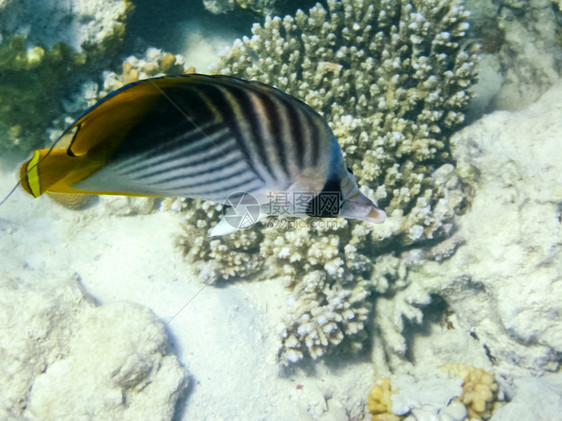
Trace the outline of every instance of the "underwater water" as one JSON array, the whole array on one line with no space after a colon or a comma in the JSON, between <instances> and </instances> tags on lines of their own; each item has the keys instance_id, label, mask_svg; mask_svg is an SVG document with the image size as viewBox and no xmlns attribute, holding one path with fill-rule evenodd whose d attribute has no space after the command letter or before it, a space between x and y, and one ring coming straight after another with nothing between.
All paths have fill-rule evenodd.
<instances>
[{"instance_id":1,"label":"underwater water","mask_svg":"<svg viewBox=\"0 0 562 421\"><path fill-rule=\"evenodd\" d=\"M318 3L286 0L86 1L0 0L0 201L0 278L0 420L472 420L558 420L562 411L562 244L562 81L562 3L553 0L501 1L450 0L406 1L329 0ZM191 125L201 148L172 168L174 177L193 167L207 183L219 183L217 133L209 116L226 119L238 132L237 147L227 152L242 155L263 174L304 170L290 180L300 188L278 192L277 198L298 197L307 207L341 166L344 178L331 186L340 196L339 217L296 216L283 210L293 202L276 202L276 213L247 228L220 236L208 234L223 219L238 229L242 223L209 196L209 186L186 198L151 189L174 162L185 123ZM146 96L147 78L183 74L191 75ZM65 190L89 184L99 192L117 193L132 185L146 194L123 195L71 194ZM255 219L256 203L229 202L244 217ZM388 218L376 224L362 212L375 202ZM284 93L233 82L232 76L265 83ZM21 165L52 144L54 148L40 164ZM195 74L226 74L223 86ZM226 183L244 177L225 164ZM129 83L133 85L95 107L100 100ZM138 178L118 178L120 164ZM76 137L60 135L77 120ZM334 153L332 131L342 150ZM359 194L369 202L352 202Z\"/></svg>"}]
</instances>

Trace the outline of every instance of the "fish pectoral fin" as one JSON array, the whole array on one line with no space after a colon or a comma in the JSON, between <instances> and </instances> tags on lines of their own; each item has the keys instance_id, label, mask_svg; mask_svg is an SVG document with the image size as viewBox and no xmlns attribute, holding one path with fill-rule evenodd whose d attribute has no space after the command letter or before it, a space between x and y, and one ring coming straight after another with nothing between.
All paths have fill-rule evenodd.
<instances>
[{"instance_id":1,"label":"fish pectoral fin","mask_svg":"<svg viewBox=\"0 0 562 421\"><path fill-rule=\"evenodd\" d=\"M213 237L218 236L223 236L244 229L251 227L268 216L265 210L267 205L261 205L259 210L254 207L230 207L225 213L219 223L212 228L209 233L209 236Z\"/></svg>"}]
</instances>

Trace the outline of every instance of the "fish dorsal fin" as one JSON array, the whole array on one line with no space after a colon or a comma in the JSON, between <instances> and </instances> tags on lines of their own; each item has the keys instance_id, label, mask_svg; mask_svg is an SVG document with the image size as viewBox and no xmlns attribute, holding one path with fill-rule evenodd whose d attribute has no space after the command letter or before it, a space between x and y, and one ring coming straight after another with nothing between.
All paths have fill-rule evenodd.
<instances>
[{"instance_id":1,"label":"fish dorsal fin","mask_svg":"<svg viewBox=\"0 0 562 421\"><path fill-rule=\"evenodd\" d=\"M161 94L151 83L139 83L134 85L130 85L110 95L83 114L65 133L63 137L69 132L76 130L68 149L70 155L83 156L101 145L105 147L110 144L117 146L130 129L136 125L156 104ZM109 136L112 136L111 142L107 142Z\"/></svg>"},{"instance_id":2,"label":"fish dorsal fin","mask_svg":"<svg viewBox=\"0 0 562 421\"><path fill-rule=\"evenodd\" d=\"M100 146L104 153L110 154L113 149L118 146L120 142L132 128L139 124L148 113L163 102L171 101L165 92L169 88L191 82L197 82L203 76L197 75L183 75L149 79L143 80L129 84L110 94L85 112L64 132L63 137L74 130L76 131L70 143L68 150L69 154L76 156L85 155Z\"/></svg>"}]
</instances>

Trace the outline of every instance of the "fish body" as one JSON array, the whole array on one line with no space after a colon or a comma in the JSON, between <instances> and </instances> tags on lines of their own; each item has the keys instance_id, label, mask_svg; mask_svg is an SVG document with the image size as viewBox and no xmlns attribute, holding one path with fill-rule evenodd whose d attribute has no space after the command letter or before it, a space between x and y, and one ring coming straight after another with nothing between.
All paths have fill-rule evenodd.
<instances>
[{"instance_id":1,"label":"fish body","mask_svg":"<svg viewBox=\"0 0 562 421\"><path fill-rule=\"evenodd\" d=\"M37 150L31 159L22 165L20 172L21 185L36 198L45 192L91 194L110 194L159 197L176 196L204 199L219 203L232 203L232 199L249 194L261 206L260 218L277 213L271 203L281 198L290 205L291 215L343 216L380 222L384 221L385 214L359 191L355 178L345 165L338 142L324 119L309 106L297 99L268 85L227 76L195 74L148 79L130 84L112 93L85 112L66 130L53 148ZM338 198L329 212L318 203L329 194ZM223 234L237 230L224 225L213 234Z\"/></svg>"}]
</instances>

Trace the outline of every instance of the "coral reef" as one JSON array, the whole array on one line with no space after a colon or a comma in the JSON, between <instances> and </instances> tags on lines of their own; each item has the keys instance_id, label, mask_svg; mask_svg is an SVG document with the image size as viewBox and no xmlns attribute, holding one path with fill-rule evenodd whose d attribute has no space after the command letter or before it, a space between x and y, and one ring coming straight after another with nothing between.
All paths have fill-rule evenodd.
<instances>
[{"instance_id":1,"label":"coral reef","mask_svg":"<svg viewBox=\"0 0 562 421\"><path fill-rule=\"evenodd\" d=\"M472 332L487 349L490 356L507 376L537 374L558 370L560 366L559 356L562 351L562 329L554 315L562 312L560 300L561 286L556 280L562 276L560 240L562 233L559 214L562 198L560 165L557 155L562 129L560 122L562 87L560 82L525 111L514 113L498 112L486 117L455 135L452 141L454 154L461 168L477 168L479 186L469 214L458 219L459 229L468 241L444 266L425 265L422 283L427 289L440 291L458 317L460 325ZM420 281L420 277L412 276L414 282ZM503 168L498 175L497 168Z\"/></svg>"},{"instance_id":2,"label":"coral reef","mask_svg":"<svg viewBox=\"0 0 562 421\"><path fill-rule=\"evenodd\" d=\"M342 343L345 337L349 338L348 343L351 347L351 352L362 348L362 343L366 336L364 329L371 307L369 302L364 297L368 294L361 284L351 288L328 284L326 273L322 271L314 271L304 276L301 282L293 286L294 297L289 298L289 312L287 316L286 327L281 333L282 343L279 355L279 361L297 362L303 358L303 351L315 359Z\"/></svg>"},{"instance_id":3,"label":"coral reef","mask_svg":"<svg viewBox=\"0 0 562 421\"><path fill-rule=\"evenodd\" d=\"M189 218L184 245L194 264L209 282L249 273L240 263L251 261L250 272L258 271L263 266L267 275L283 277L292 291L295 302L287 327L282 333L281 361L286 363L304 356L320 356L348 336L356 349L364 323L371 307L369 277L374 257L390 245L396 249L445 238L451 233L453 212L463 206L464 192L448 152L447 135L463 121L463 111L471 98L469 89L476 79L475 52L461 49L461 42L468 26L461 2L432 1L428 3L383 1L376 4L360 0L328 1L329 11L318 4L307 14L299 10L294 17L267 18L264 25L254 24L252 37L236 41L231 50L219 59L215 71L269 83L298 97L323 114L340 140L347 161L364 187L364 192L388 211L392 220L374 230L372 225L339 220L313 225L314 220L268 219L265 230L255 226L245 237L234 250L216 243L212 247L200 217ZM253 262L257 249L265 263ZM344 298L350 302L348 307L339 304ZM322 275L304 276L320 270Z\"/></svg>"},{"instance_id":4,"label":"coral reef","mask_svg":"<svg viewBox=\"0 0 562 421\"><path fill-rule=\"evenodd\" d=\"M186 66L184 58L180 55L176 55L168 53L156 48L148 48L143 57L131 56L125 59L122 65L122 73L118 73L107 71L103 73L104 85L99 96L100 98L121 87L126 84L142 79L170 74L195 73L195 68Z\"/></svg>"},{"instance_id":5,"label":"coral reef","mask_svg":"<svg viewBox=\"0 0 562 421\"><path fill-rule=\"evenodd\" d=\"M81 83L80 87L71 95L62 100L62 104L65 112L72 115L79 113L91 106L111 92L120 88L126 84L145 78L161 76L167 74L173 74L192 73L196 70L192 67L186 66L184 59L181 55L176 55L154 48L148 48L143 57L131 56L126 58L121 65L121 72L107 71L103 71L102 75L103 85L101 86L93 80L87 80ZM57 138L66 125L74 121L70 116L63 121L60 121L55 132L51 134L51 138Z\"/></svg>"},{"instance_id":6,"label":"coral reef","mask_svg":"<svg viewBox=\"0 0 562 421\"><path fill-rule=\"evenodd\" d=\"M319 5L310 10L310 16L299 10L295 17L268 18L263 26L253 25L253 37L236 42L231 51L218 62L217 71L269 83L298 97L323 114L338 137L347 160L361 184L371 187L370 194L400 223L385 235L406 245L443 235L453 211L461 205L462 195L458 193L447 197L444 186L437 185L432 175L449 157L446 134L462 121L462 111L472 97L467 89L475 82L475 55L461 50L459 44L468 26L461 3L437 2L420 4L381 2L378 7L368 2L346 0L342 2L331 1L329 12Z\"/></svg>"},{"instance_id":7,"label":"coral reef","mask_svg":"<svg viewBox=\"0 0 562 421\"><path fill-rule=\"evenodd\" d=\"M561 122L562 86L560 82L527 110L518 112L497 112L485 117L454 135L451 141L451 150L461 174L478 180L470 211L458 217L457 226L464 239L452 241L451 248L460 240L466 244L447 260L429 260L425 251L413 249L398 256L390 255L379 256L371 278L375 288L389 296L378 297L375 322L385 334L373 345L377 368L388 366L393 373L406 373L414 367L412 362L450 359L451 352L456 352L457 358L465 366L455 366L454 371L463 373L463 396L458 395L472 417L486 418L492 408L492 403L503 396L517 404L508 403L500 412L506 420L520 408L523 414L531 414L536 401L523 394L533 386L545 391L555 379L548 373L559 372L562 349L562 328L556 316L562 312L560 300L562 270L561 239L562 179L557 152L562 134ZM436 323L428 325L428 310L438 299L447 304L440 311L443 328ZM540 410L543 419L551 419L559 403ZM496 380L481 370L467 369L468 365L476 365L495 373ZM535 414L531 418L542 418Z\"/></svg>"},{"instance_id":8,"label":"coral reef","mask_svg":"<svg viewBox=\"0 0 562 421\"><path fill-rule=\"evenodd\" d=\"M367 403L369 412L373 415L377 416L375 419L379 420L384 419L388 419L389 421L393 418L398 419L400 418L391 413L392 409L392 402L391 397L392 391L391 378L385 378L383 379L379 379L375 382L375 386L370 390Z\"/></svg>"},{"instance_id":9,"label":"coral reef","mask_svg":"<svg viewBox=\"0 0 562 421\"><path fill-rule=\"evenodd\" d=\"M41 287L27 285L16 279L3 279L0 284L0 354L2 361L0 368L0 382L3 392L0 399L0 418L5 419L86 419L95 413L97 419L172 419L176 400L187 384L187 374L174 355L169 352L164 328L151 311L138 305L121 302L96 307L86 296L77 280L73 280L61 288L45 287L43 278Z\"/></svg>"},{"instance_id":10,"label":"coral reef","mask_svg":"<svg viewBox=\"0 0 562 421\"><path fill-rule=\"evenodd\" d=\"M102 1L43 1L40 7L28 0L5 0L0 3L0 150L18 150L26 152L37 147L42 147L48 140L44 134L54 117L58 117L62 112L61 98L68 92L69 80L78 80L84 71L107 62L120 45L124 34L126 17L132 8L130 2L122 0Z\"/></svg>"},{"instance_id":11,"label":"coral reef","mask_svg":"<svg viewBox=\"0 0 562 421\"><path fill-rule=\"evenodd\" d=\"M383 342L387 352L405 357L412 344L405 332L406 326L411 325L420 326L424 321L423 308L429 305L432 300L431 296L423 286L416 282L412 282L408 274L415 267L416 263L411 263L408 256L395 257L386 255L378 259L373 272L375 287L381 296L377 297L377 312L375 316L376 325L384 333ZM382 289L383 284L386 288Z\"/></svg>"},{"instance_id":12,"label":"coral reef","mask_svg":"<svg viewBox=\"0 0 562 421\"><path fill-rule=\"evenodd\" d=\"M443 196L431 178L432 172L448 159L446 136L450 128L463 121L462 112L472 96L467 90L475 81L475 56L460 49L459 44L468 26L461 4L437 1L421 4L382 2L377 7L369 2L347 0L342 2L331 1L329 12L319 5L310 10L310 17L299 10L295 17L268 18L263 26L255 24L252 30L254 36L236 42L229 54L222 58L217 66L217 71L269 83L298 97L323 114L339 139L347 160L361 183L372 187L375 198L395 217L405 218L399 229L404 243L436 237L439 233L429 219L434 217L441 222L451 218L451 211L460 204L452 199L446 210L435 209ZM413 241L408 234L412 228L416 233Z\"/></svg>"},{"instance_id":13,"label":"coral reef","mask_svg":"<svg viewBox=\"0 0 562 421\"><path fill-rule=\"evenodd\" d=\"M259 244L263 239L263 235L258 230L242 230L220 239L208 239L208 233L212 225L221 216L222 206L203 201L187 199L165 199L161 206L161 210L170 209L183 212L188 223L184 225L184 234L179 236L177 240L188 261L194 264L201 279L207 283L213 283L219 280L227 280L234 277L246 277L258 274L263 270L264 263L259 254ZM195 220L195 224L190 222Z\"/></svg>"},{"instance_id":14,"label":"coral reef","mask_svg":"<svg viewBox=\"0 0 562 421\"><path fill-rule=\"evenodd\" d=\"M239 278L262 279L268 277L278 277L292 292L285 326L280 335L282 343L278 359L284 363L295 362L308 355L316 359L342 343L345 337L350 338L346 343L354 352L361 348L366 335L363 329L372 305L368 300L369 286L364 282L358 282L360 274L367 273L371 265L369 259L358 251L359 245L366 237L366 231L355 230L353 238L342 238L339 230L349 222L343 219L331 220L327 223L293 220L283 222L278 219L268 219L263 229L255 228L236 232L220 239L208 239L208 232L221 215L222 205L186 199L166 199L161 206L162 210L170 209L182 212L187 220L183 234L178 237L178 243L204 282L212 283ZM308 243L311 236L319 238L316 244ZM286 224L287 231L279 231L279 224ZM300 229L289 229L291 225ZM359 224L357 228L365 228Z\"/></svg>"},{"instance_id":15,"label":"coral reef","mask_svg":"<svg viewBox=\"0 0 562 421\"><path fill-rule=\"evenodd\" d=\"M396 375L391 378L379 379L369 393L368 398L368 410L374 416L373 420L384 421L397 421L406 419L410 421L421 420L463 421L467 419L488 419L491 415L494 408L492 404L498 401L498 386L493 376L480 368L458 364L448 364L440 368L448 373L449 377L437 372L424 375Z\"/></svg>"},{"instance_id":16,"label":"coral reef","mask_svg":"<svg viewBox=\"0 0 562 421\"><path fill-rule=\"evenodd\" d=\"M459 377L463 379L463 394L457 399L466 407L468 415L470 419L487 419L492 415L493 407L493 403L498 399L498 385L493 375L480 368L458 364L446 364L439 368L443 370L451 377Z\"/></svg>"}]
</instances>

